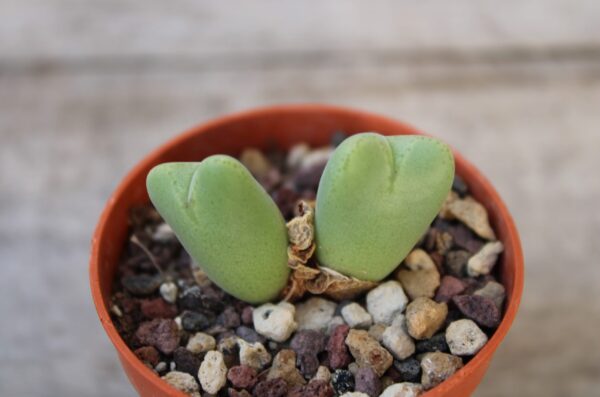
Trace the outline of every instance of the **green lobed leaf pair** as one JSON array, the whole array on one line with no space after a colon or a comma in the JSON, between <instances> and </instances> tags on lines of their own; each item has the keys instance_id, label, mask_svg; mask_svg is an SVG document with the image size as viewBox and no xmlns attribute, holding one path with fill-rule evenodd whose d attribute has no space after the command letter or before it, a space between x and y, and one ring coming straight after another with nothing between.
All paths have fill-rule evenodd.
<instances>
[{"instance_id":1,"label":"green lobed leaf pair","mask_svg":"<svg viewBox=\"0 0 600 397\"><path fill-rule=\"evenodd\" d=\"M315 223L317 249L316 254L320 263L344 274L365 280L376 281L383 279L397 267L423 234L439 210L450 189L454 174L454 161L450 148L436 139L419 136L384 136L373 133L361 133L346 139L334 152L325 169L318 188ZM147 178L147 187L152 202L177 235L185 249L215 283L233 296L251 303L259 303L274 299L286 284L289 273L287 262L287 235L285 221L275 203L241 163L229 156L216 155L195 163L164 163L153 168Z\"/></svg>"}]
</instances>

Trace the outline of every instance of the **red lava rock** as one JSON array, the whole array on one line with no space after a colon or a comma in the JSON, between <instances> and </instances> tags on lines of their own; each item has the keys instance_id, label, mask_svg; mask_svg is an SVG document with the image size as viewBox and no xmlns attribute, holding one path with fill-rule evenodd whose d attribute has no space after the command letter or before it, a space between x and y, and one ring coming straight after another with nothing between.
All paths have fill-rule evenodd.
<instances>
[{"instance_id":1,"label":"red lava rock","mask_svg":"<svg viewBox=\"0 0 600 397\"><path fill-rule=\"evenodd\" d=\"M316 372L320 363L318 358L318 354L325 350L326 346L327 338L323 333L315 330L301 330L296 333L291 341L290 346L297 354L297 364L300 368L302 374L308 377L313 376Z\"/></svg>"},{"instance_id":2,"label":"red lava rock","mask_svg":"<svg viewBox=\"0 0 600 397\"><path fill-rule=\"evenodd\" d=\"M337 326L332 332L326 348L329 354L328 356L331 369L338 369L347 367L353 360L345 343L345 340L350 330L348 325L343 324Z\"/></svg>"},{"instance_id":3,"label":"red lava rock","mask_svg":"<svg viewBox=\"0 0 600 397\"><path fill-rule=\"evenodd\" d=\"M334 391L332 387L328 382L321 380L312 380L308 385L302 386L297 386L293 388L288 392L287 397L334 397Z\"/></svg>"},{"instance_id":4,"label":"red lava rock","mask_svg":"<svg viewBox=\"0 0 600 397\"><path fill-rule=\"evenodd\" d=\"M217 323L227 328L235 328L241 325L241 321L240 316L233 307L229 306L224 309L224 311L219 314L217 318Z\"/></svg>"},{"instance_id":5,"label":"red lava rock","mask_svg":"<svg viewBox=\"0 0 600 397\"><path fill-rule=\"evenodd\" d=\"M170 304L161 298L156 298L154 299L146 299L141 301L140 304L142 314L147 318L151 319L160 318L173 318L177 316L177 306Z\"/></svg>"},{"instance_id":6,"label":"red lava rock","mask_svg":"<svg viewBox=\"0 0 600 397\"><path fill-rule=\"evenodd\" d=\"M139 348L134 351L134 353L141 361L146 362L150 364L154 367L159 362L160 358L159 352L152 346L145 346Z\"/></svg>"},{"instance_id":7,"label":"red lava rock","mask_svg":"<svg viewBox=\"0 0 600 397\"><path fill-rule=\"evenodd\" d=\"M471 319L480 325L485 327L494 328L499 325L501 318L501 314L497 307L491 299L480 295L458 295L453 298L453 301L460 311L467 317Z\"/></svg>"},{"instance_id":8,"label":"red lava rock","mask_svg":"<svg viewBox=\"0 0 600 397\"><path fill-rule=\"evenodd\" d=\"M180 339L180 335L178 327L174 320L170 319L155 319L153 320L141 323L137 330L135 335L141 344L153 346L163 353L166 354L172 354L179 345Z\"/></svg>"},{"instance_id":9,"label":"red lava rock","mask_svg":"<svg viewBox=\"0 0 600 397\"><path fill-rule=\"evenodd\" d=\"M286 397L288 391L288 387L286 382L281 378L275 378L273 379L265 380L258 383L254 388L253 392L253 396L258 397Z\"/></svg>"},{"instance_id":10,"label":"red lava rock","mask_svg":"<svg viewBox=\"0 0 600 397\"><path fill-rule=\"evenodd\" d=\"M246 306L242 311L241 316L241 320L243 324L249 326L253 324L253 307L251 306Z\"/></svg>"},{"instance_id":11,"label":"red lava rock","mask_svg":"<svg viewBox=\"0 0 600 397\"><path fill-rule=\"evenodd\" d=\"M231 388L229 388L228 391L228 396L231 397L251 397L251 395L248 391L244 390L238 390Z\"/></svg>"},{"instance_id":12,"label":"red lava rock","mask_svg":"<svg viewBox=\"0 0 600 397\"><path fill-rule=\"evenodd\" d=\"M177 371L184 372L189 374L195 377L198 375L198 371L202 361L200 357L183 347L178 347L173 354L173 360L175 363Z\"/></svg>"},{"instance_id":13,"label":"red lava rock","mask_svg":"<svg viewBox=\"0 0 600 397\"><path fill-rule=\"evenodd\" d=\"M242 389L252 388L256 384L257 380L257 374L256 370L248 366L244 365L235 366L230 368L227 374L227 378L231 383L234 387Z\"/></svg>"},{"instance_id":14,"label":"red lava rock","mask_svg":"<svg viewBox=\"0 0 600 397\"><path fill-rule=\"evenodd\" d=\"M358 369L355 375L355 391L360 392L367 394L371 397L378 397L382 390L382 385L380 380L375 371L370 367L365 366Z\"/></svg>"},{"instance_id":15,"label":"red lava rock","mask_svg":"<svg viewBox=\"0 0 600 397\"><path fill-rule=\"evenodd\" d=\"M435 301L440 302L449 302L452 298L452 297L461 293L465 290L465 286L463 282L459 279L455 277L451 276L444 276L441 280L440 286L437 291L435 298Z\"/></svg>"}]
</instances>

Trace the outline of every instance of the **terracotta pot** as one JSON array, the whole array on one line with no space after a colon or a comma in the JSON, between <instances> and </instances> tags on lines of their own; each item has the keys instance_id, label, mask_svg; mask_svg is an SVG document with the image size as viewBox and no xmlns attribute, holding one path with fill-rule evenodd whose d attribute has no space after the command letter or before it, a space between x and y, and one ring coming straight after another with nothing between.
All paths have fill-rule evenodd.
<instances>
[{"instance_id":1,"label":"terracotta pot","mask_svg":"<svg viewBox=\"0 0 600 397\"><path fill-rule=\"evenodd\" d=\"M284 105L264 108L223 117L198 126L170 140L139 162L120 184L109 200L101 216L93 237L90 264L90 279L93 298L101 323L115 347L126 374L141 396L185 396L169 386L138 360L119 335L109 315L109 308L112 285L120 254L126 240L128 211L132 206L149 202L144 182L147 174L154 165L169 161L197 161L216 153L237 155L246 147L289 149L294 143L305 142L313 146L327 145L333 132L340 131L351 133L373 131L389 135L422 133L408 125L382 116L350 109L321 105ZM452 377L424 395L428 397L464 397L470 395L481 381L497 348L506 335L516 315L522 293L524 276L523 257L518 233L510 214L497 192L486 178L472 165L455 151L457 173L467 182L473 195L486 206L493 226L499 238L505 245L505 251L499 264L501 280L507 290L506 311L499 327L482 350L464 367Z\"/></svg>"}]
</instances>

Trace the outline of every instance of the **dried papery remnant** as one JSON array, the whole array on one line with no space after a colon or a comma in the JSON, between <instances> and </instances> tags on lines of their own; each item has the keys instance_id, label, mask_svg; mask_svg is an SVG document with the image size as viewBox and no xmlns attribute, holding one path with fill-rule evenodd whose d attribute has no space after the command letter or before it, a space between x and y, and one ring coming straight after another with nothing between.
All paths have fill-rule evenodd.
<instances>
[{"instance_id":1,"label":"dried papery remnant","mask_svg":"<svg viewBox=\"0 0 600 397\"><path fill-rule=\"evenodd\" d=\"M288 237L290 245L296 251L303 251L307 250L313 245L314 237L314 212L312 207L306 202L300 201L298 205L300 214L287 223Z\"/></svg>"},{"instance_id":2,"label":"dried papery remnant","mask_svg":"<svg viewBox=\"0 0 600 397\"><path fill-rule=\"evenodd\" d=\"M377 283L346 276L331 269L317 265L311 266L308 263L315 251L314 234L314 202L300 201L296 209L296 217L287 223L289 243L288 250L288 265L292 270L288 285L283 292L284 299L293 301L299 299L307 292L317 295L325 295L337 300L351 299L362 293L375 287Z\"/></svg>"}]
</instances>

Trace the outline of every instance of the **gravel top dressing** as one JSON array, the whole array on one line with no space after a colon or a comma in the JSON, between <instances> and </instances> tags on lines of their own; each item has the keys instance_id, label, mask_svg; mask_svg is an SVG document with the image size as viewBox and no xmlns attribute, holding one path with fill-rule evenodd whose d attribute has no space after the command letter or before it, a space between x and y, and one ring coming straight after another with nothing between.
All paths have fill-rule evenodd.
<instances>
[{"instance_id":1,"label":"gravel top dressing","mask_svg":"<svg viewBox=\"0 0 600 397\"><path fill-rule=\"evenodd\" d=\"M502 319L505 289L496 279L494 267L503 249L488 221L486 209L470 196L468 186L457 176L440 212L425 234L404 260L388 277L379 282L361 280L318 265L316 254L314 217L316 192L324 169L334 149L345 137L337 133L330 147L312 149L305 145L296 145L288 153L245 150L239 159L270 195L287 222L288 238L288 265L291 271L287 286L273 303L252 305L231 296L212 283L184 250L175 234L151 205L131 209L129 239L119 265L113 291L111 313L120 335L141 361L172 386L192 396L321 397L343 396L364 397L405 397L416 396L440 384L468 362L486 343Z\"/></svg>"}]
</instances>

